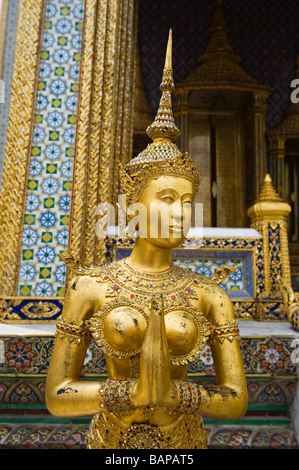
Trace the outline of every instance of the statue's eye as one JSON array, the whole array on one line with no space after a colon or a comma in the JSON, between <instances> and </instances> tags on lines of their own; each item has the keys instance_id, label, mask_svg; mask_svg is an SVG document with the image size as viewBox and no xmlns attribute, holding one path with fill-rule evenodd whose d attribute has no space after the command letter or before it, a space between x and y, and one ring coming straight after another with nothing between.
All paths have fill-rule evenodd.
<instances>
[{"instance_id":1,"label":"statue's eye","mask_svg":"<svg viewBox=\"0 0 299 470\"><path fill-rule=\"evenodd\" d=\"M174 202L174 198L170 196L164 196L163 198L162 196L162 201L166 203L170 204Z\"/></svg>"}]
</instances>

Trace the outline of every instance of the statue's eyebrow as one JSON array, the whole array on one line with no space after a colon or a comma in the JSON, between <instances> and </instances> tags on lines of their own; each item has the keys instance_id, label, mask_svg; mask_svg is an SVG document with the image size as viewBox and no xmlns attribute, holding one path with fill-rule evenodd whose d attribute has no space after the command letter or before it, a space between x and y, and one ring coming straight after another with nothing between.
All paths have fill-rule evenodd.
<instances>
[{"instance_id":1,"label":"statue's eyebrow","mask_svg":"<svg viewBox=\"0 0 299 470\"><path fill-rule=\"evenodd\" d=\"M168 188L161 190L157 192L157 195L161 197L162 196L171 194L173 197L177 197L179 196L176 190L171 188Z\"/></svg>"},{"instance_id":2,"label":"statue's eyebrow","mask_svg":"<svg viewBox=\"0 0 299 470\"><path fill-rule=\"evenodd\" d=\"M192 202L194 199L194 195L191 193L186 193L181 197L183 198L187 197L188 199L189 197Z\"/></svg>"},{"instance_id":3,"label":"statue's eyebrow","mask_svg":"<svg viewBox=\"0 0 299 470\"><path fill-rule=\"evenodd\" d=\"M170 195L174 198L180 197L177 191L175 189L171 188L167 188L157 192L157 195L160 197L167 196L165 195ZM192 193L186 193L182 195L182 198L190 198L193 202L194 197Z\"/></svg>"}]
</instances>

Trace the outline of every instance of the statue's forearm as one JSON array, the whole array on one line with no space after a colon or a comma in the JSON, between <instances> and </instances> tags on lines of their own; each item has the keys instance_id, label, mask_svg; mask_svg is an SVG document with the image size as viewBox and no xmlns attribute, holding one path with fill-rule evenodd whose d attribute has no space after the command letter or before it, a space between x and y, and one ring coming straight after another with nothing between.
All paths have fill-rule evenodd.
<instances>
[{"instance_id":1,"label":"statue's forearm","mask_svg":"<svg viewBox=\"0 0 299 470\"><path fill-rule=\"evenodd\" d=\"M51 384L51 380L47 382L46 397L46 405L51 414L62 417L90 416L99 413L104 408L104 398L101 397L100 392L102 384L98 381L88 381L82 380L78 381L74 380L66 380L63 382L55 384Z\"/></svg>"},{"instance_id":2,"label":"statue's forearm","mask_svg":"<svg viewBox=\"0 0 299 470\"><path fill-rule=\"evenodd\" d=\"M237 419L243 416L247 407L247 393L240 388L226 385L221 385L217 386L200 386L201 396L201 403L200 410L203 417L227 420Z\"/></svg>"}]
</instances>

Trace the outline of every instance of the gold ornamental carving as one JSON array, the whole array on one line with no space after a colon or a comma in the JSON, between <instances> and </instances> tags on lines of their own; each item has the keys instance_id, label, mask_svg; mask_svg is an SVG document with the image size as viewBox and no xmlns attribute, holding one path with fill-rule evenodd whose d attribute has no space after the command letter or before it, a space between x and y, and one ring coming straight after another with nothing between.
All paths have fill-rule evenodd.
<instances>
[{"instance_id":1,"label":"gold ornamental carving","mask_svg":"<svg viewBox=\"0 0 299 470\"><path fill-rule=\"evenodd\" d=\"M108 202L113 203L118 192L117 173L118 175L117 159L125 163L129 157L132 148L134 91L134 76L135 64L134 60L136 25L136 2L129 0L116 1L106 0L95 2L88 0L86 4L86 14L83 41L81 85L74 179L73 205L70 229L70 240L69 253L85 265L92 265L100 260L104 250L104 241L98 240L95 233L96 220L96 208L98 204Z\"/></svg>"}]
</instances>

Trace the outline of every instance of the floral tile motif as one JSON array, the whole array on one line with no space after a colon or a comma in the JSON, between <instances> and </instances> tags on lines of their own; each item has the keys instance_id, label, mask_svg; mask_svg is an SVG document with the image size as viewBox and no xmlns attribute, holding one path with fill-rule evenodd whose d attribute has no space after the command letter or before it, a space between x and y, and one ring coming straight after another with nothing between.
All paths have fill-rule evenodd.
<instances>
[{"instance_id":1,"label":"floral tile motif","mask_svg":"<svg viewBox=\"0 0 299 470\"><path fill-rule=\"evenodd\" d=\"M5 349L4 358L5 356L5 362L0 364L0 373L25 375L30 374L28 375L41 374L46 375L49 365L53 344L53 337L29 337L3 338Z\"/></svg>"},{"instance_id":2,"label":"floral tile motif","mask_svg":"<svg viewBox=\"0 0 299 470\"><path fill-rule=\"evenodd\" d=\"M288 351L284 342L272 337L270 337L265 340L259 343L255 352L254 355L257 360L257 367L258 371L268 371L273 375L277 372L285 370L287 364L290 360L290 352Z\"/></svg>"},{"instance_id":3,"label":"floral tile motif","mask_svg":"<svg viewBox=\"0 0 299 470\"><path fill-rule=\"evenodd\" d=\"M23 448L27 449L46 448L60 448L64 449L71 448L86 448L86 438L85 438L89 425L87 424L69 424L65 425L57 424L48 424L38 423L36 424L20 424L0 425L0 448Z\"/></svg>"},{"instance_id":4,"label":"floral tile motif","mask_svg":"<svg viewBox=\"0 0 299 470\"><path fill-rule=\"evenodd\" d=\"M7 369L11 369L13 372L18 373L25 369L30 369L32 364L37 357L37 353L33 350L33 343L26 341L19 337L16 341L9 342L5 354Z\"/></svg>"},{"instance_id":5,"label":"floral tile motif","mask_svg":"<svg viewBox=\"0 0 299 470\"><path fill-rule=\"evenodd\" d=\"M289 379L277 379L274 377L273 379L267 378L263 379L247 378L248 398L248 404L284 405L289 406L293 403L296 392L296 385L297 387L296 377Z\"/></svg>"},{"instance_id":6,"label":"floral tile motif","mask_svg":"<svg viewBox=\"0 0 299 470\"><path fill-rule=\"evenodd\" d=\"M2 378L0 380L0 397L1 403L6 404L14 404L19 403L31 405L34 404L45 404L45 385L46 381L45 377L41 379L34 379L30 378L20 379L10 378L12 379Z\"/></svg>"},{"instance_id":7,"label":"floral tile motif","mask_svg":"<svg viewBox=\"0 0 299 470\"><path fill-rule=\"evenodd\" d=\"M75 141L81 45L81 34L84 9L84 2L80 0L53 0L47 2L46 6L40 67L38 80L35 116L28 181L19 276L19 295L44 297L55 296L63 296L66 270L58 255L67 247L73 170L74 147Z\"/></svg>"}]
</instances>

